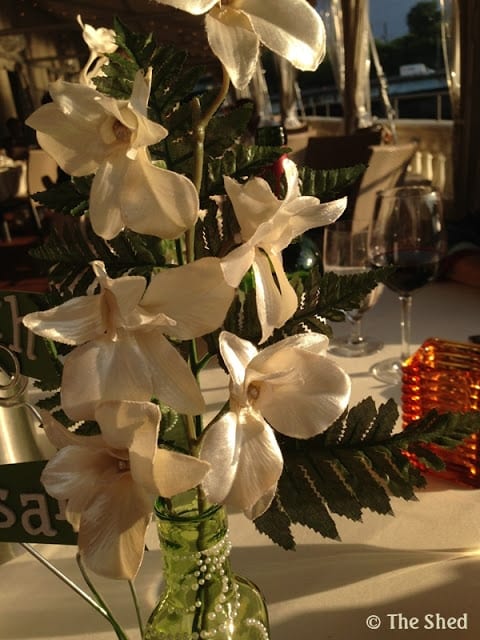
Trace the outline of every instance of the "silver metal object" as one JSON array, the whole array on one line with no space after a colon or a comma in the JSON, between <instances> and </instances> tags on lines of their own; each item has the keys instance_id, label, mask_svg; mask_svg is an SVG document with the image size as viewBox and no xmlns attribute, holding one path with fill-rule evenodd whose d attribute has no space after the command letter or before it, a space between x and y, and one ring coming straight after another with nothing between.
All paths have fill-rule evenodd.
<instances>
[{"instance_id":1,"label":"silver metal object","mask_svg":"<svg viewBox=\"0 0 480 640\"><path fill-rule=\"evenodd\" d=\"M8 464L33 461L42 459L43 457L34 435L34 414L26 404L26 391L28 379L21 375L17 358L7 347L0 345L0 351L7 353L12 363L12 373L8 373L5 369L0 367L0 464ZM5 562L22 553L21 545L9 543L0 543L0 564Z\"/></svg>"}]
</instances>

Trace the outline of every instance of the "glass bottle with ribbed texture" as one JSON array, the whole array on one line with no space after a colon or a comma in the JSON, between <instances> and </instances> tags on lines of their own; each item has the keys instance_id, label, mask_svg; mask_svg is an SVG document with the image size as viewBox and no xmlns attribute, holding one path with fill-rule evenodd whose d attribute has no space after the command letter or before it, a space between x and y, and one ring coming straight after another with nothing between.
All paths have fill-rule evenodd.
<instances>
[{"instance_id":1,"label":"glass bottle with ribbed texture","mask_svg":"<svg viewBox=\"0 0 480 640\"><path fill-rule=\"evenodd\" d=\"M228 534L228 521L225 509L217 505L210 506L199 513L196 500L175 508L173 513L163 500L158 500L156 504L157 525L164 566L164 590L159 602L148 620L144 636L145 640L270 640L267 609L263 598L257 587L250 581L234 574L231 568L229 555L231 546Z\"/></svg>"}]
</instances>

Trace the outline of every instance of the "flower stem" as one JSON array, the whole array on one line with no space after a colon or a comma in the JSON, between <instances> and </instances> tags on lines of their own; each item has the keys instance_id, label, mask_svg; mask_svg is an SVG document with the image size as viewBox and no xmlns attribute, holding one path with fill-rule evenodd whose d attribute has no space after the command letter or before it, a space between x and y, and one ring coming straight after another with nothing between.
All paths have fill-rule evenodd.
<instances>
[{"instance_id":1,"label":"flower stem","mask_svg":"<svg viewBox=\"0 0 480 640\"><path fill-rule=\"evenodd\" d=\"M83 599L110 623L115 631L119 640L128 640L128 637L109 610L92 585L79 559L79 555L77 552L77 562L84 578L95 597L94 599L86 593L73 581L50 562L45 557L29 544L25 543L20 543L22 547L32 555L56 576L59 578L78 595Z\"/></svg>"},{"instance_id":2,"label":"flower stem","mask_svg":"<svg viewBox=\"0 0 480 640\"><path fill-rule=\"evenodd\" d=\"M139 604L136 590L133 581L128 580L128 582L132 598L137 619L137 621L140 633L140 637L143 638L144 634L143 624L141 616Z\"/></svg>"},{"instance_id":3,"label":"flower stem","mask_svg":"<svg viewBox=\"0 0 480 640\"><path fill-rule=\"evenodd\" d=\"M107 605L94 586L87 573L84 565L82 561L80 553L76 553L76 558L77 564L87 585L93 594L95 599L105 613L107 618L115 632L117 636L118 640L128 640L128 637L120 625Z\"/></svg>"}]
</instances>

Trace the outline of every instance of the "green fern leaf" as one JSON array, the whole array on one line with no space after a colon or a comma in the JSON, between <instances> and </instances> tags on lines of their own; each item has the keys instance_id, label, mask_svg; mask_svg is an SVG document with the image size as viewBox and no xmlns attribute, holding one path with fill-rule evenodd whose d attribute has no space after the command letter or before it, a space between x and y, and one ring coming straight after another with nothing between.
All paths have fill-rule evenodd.
<instances>
[{"instance_id":1,"label":"green fern leaf","mask_svg":"<svg viewBox=\"0 0 480 640\"><path fill-rule=\"evenodd\" d=\"M366 165L359 164L352 167L348 167L339 169L319 170L315 170L307 167L299 167L299 175L302 185L302 194L316 196L323 202L330 201L341 197L347 195L352 186L358 181L366 169Z\"/></svg>"}]
</instances>

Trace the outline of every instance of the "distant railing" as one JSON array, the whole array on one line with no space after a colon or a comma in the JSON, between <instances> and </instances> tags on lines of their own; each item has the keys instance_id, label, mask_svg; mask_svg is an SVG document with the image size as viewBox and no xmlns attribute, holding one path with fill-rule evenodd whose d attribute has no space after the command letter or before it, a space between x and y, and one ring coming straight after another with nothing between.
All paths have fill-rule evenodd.
<instances>
[{"instance_id":1,"label":"distant railing","mask_svg":"<svg viewBox=\"0 0 480 640\"><path fill-rule=\"evenodd\" d=\"M448 90L441 90L424 93L409 93L396 95L391 97L392 105L398 118L445 120L451 120L451 110ZM321 94L303 95L304 108L306 116L342 117L342 112L341 102L326 98ZM384 117L383 105L377 100L372 100L372 114L377 117Z\"/></svg>"},{"instance_id":2,"label":"distant railing","mask_svg":"<svg viewBox=\"0 0 480 640\"><path fill-rule=\"evenodd\" d=\"M388 79L388 90L389 98L398 118L437 120L451 120L451 106L445 74L442 70L435 73L412 77L395 76ZM335 117L343 117L343 113L340 95L335 86L302 88L301 93L305 115L310 116ZM372 115L378 118L385 118L385 108L381 98L380 86L377 80L372 79L370 88L372 111ZM272 96L272 104L274 111L278 106L278 96Z\"/></svg>"}]
</instances>

